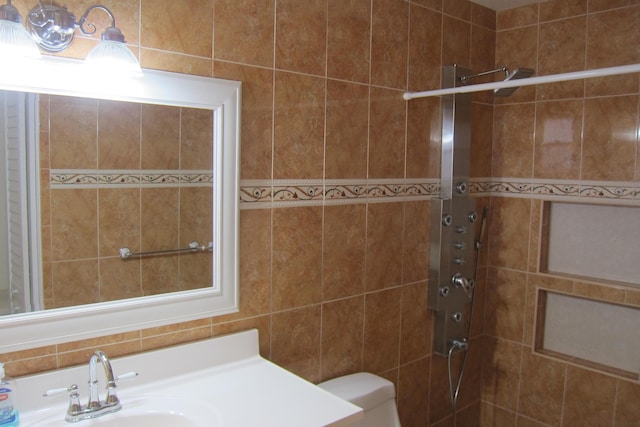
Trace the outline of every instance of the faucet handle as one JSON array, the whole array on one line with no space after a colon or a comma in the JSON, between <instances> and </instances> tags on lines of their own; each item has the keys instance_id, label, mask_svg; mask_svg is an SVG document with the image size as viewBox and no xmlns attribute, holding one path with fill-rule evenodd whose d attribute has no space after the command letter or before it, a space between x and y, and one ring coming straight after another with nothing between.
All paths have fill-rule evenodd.
<instances>
[{"instance_id":1,"label":"faucet handle","mask_svg":"<svg viewBox=\"0 0 640 427\"><path fill-rule=\"evenodd\" d=\"M45 397L49 397L65 392L76 392L78 388L79 387L75 384L70 385L72 386L67 387L51 389L45 391L42 396Z\"/></svg>"},{"instance_id":2,"label":"faucet handle","mask_svg":"<svg viewBox=\"0 0 640 427\"><path fill-rule=\"evenodd\" d=\"M134 378L138 376L139 374L136 372L132 371L118 376L113 380L115 381L124 380Z\"/></svg>"}]
</instances>

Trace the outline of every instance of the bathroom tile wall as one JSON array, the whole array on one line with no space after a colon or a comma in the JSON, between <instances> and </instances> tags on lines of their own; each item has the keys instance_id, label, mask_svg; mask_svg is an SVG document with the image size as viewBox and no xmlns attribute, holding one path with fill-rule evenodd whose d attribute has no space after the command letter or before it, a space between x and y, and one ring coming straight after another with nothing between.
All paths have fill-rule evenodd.
<instances>
[{"instance_id":1,"label":"bathroom tile wall","mask_svg":"<svg viewBox=\"0 0 640 427\"><path fill-rule=\"evenodd\" d=\"M192 240L207 245L212 239L212 112L204 110L56 96L40 96L40 138L43 281L45 309L121 299L208 286L212 281L212 259L205 252L123 260L119 256L120 248L126 247L135 252L187 247Z\"/></svg>"},{"instance_id":2,"label":"bathroom tile wall","mask_svg":"<svg viewBox=\"0 0 640 427\"><path fill-rule=\"evenodd\" d=\"M476 69L488 69L494 65L495 13L465 0L311 0L106 0L143 67L243 81L242 180L345 180L435 178L439 175L439 101L423 100L406 104L400 95L406 90L439 88L442 63L465 63ZM237 314L2 355L9 373L16 376L86 362L89 353L97 346L113 356L138 352L254 327L260 330L262 355L313 382L360 370L374 371L396 383L401 417L407 427L450 422L442 358L431 358L431 317L426 307L430 201L426 200L320 205L241 210L240 220L240 310ZM490 176L491 129L484 129L475 135L474 152L486 157L474 165L475 176ZM465 382L463 411L468 420L478 416L480 378L471 374ZM83 58L97 39L80 36L64 56ZM491 98L478 96L474 105L481 124L492 117ZM84 0L66 1L69 10L84 10L88 3ZM26 0L12 2L24 16L32 5ZM98 27L107 24L99 12L95 13ZM480 328L473 336L479 340Z\"/></svg>"},{"instance_id":3,"label":"bathroom tile wall","mask_svg":"<svg viewBox=\"0 0 640 427\"><path fill-rule=\"evenodd\" d=\"M541 355L533 351L538 289L554 290L588 298L638 307L638 287L557 276L540 271L542 201L521 194L517 197L494 197L491 201L487 287L485 301L483 358L480 421L482 426L635 426L639 419L640 384L638 380L610 374L588 367ZM523 182L635 186L640 180L638 172L638 121L639 83L637 74L521 88L508 98L496 98L492 166L492 176L507 181ZM497 13L496 64L535 68L538 75L552 74L640 62L639 44L640 1L557 0L522 7Z\"/></svg>"}]
</instances>

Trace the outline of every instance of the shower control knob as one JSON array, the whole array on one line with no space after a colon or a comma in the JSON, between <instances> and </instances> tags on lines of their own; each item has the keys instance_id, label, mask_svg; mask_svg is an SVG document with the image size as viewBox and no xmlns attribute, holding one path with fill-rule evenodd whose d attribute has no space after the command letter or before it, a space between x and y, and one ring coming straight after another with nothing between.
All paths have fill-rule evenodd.
<instances>
[{"instance_id":1,"label":"shower control knob","mask_svg":"<svg viewBox=\"0 0 640 427\"><path fill-rule=\"evenodd\" d=\"M444 286L440 288L439 292L440 296L445 297L447 297L449 294L450 290L448 286Z\"/></svg>"},{"instance_id":2,"label":"shower control knob","mask_svg":"<svg viewBox=\"0 0 640 427\"><path fill-rule=\"evenodd\" d=\"M464 277L460 274L456 274L452 279L452 283L457 287L461 287L465 289L469 289L470 287L470 280Z\"/></svg>"},{"instance_id":3,"label":"shower control knob","mask_svg":"<svg viewBox=\"0 0 640 427\"><path fill-rule=\"evenodd\" d=\"M465 234L467 230L465 226L456 226L455 228L455 232L459 234Z\"/></svg>"},{"instance_id":4,"label":"shower control knob","mask_svg":"<svg viewBox=\"0 0 640 427\"><path fill-rule=\"evenodd\" d=\"M459 265L464 265L465 263L466 262L464 257L455 257L453 260L454 264Z\"/></svg>"},{"instance_id":5,"label":"shower control knob","mask_svg":"<svg viewBox=\"0 0 640 427\"><path fill-rule=\"evenodd\" d=\"M452 314L451 317L452 320L457 323L461 322L462 318L462 313L460 312L456 312Z\"/></svg>"},{"instance_id":6,"label":"shower control knob","mask_svg":"<svg viewBox=\"0 0 640 427\"><path fill-rule=\"evenodd\" d=\"M465 194L467 191L467 184L464 182L460 182L456 184L456 190L458 194Z\"/></svg>"},{"instance_id":7,"label":"shower control knob","mask_svg":"<svg viewBox=\"0 0 640 427\"><path fill-rule=\"evenodd\" d=\"M460 250L461 250L465 249L466 245L465 242L460 241L456 241L454 244L454 248Z\"/></svg>"},{"instance_id":8,"label":"shower control knob","mask_svg":"<svg viewBox=\"0 0 640 427\"><path fill-rule=\"evenodd\" d=\"M470 223L474 223L477 221L478 217L477 213L474 211L472 211L468 213L467 218Z\"/></svg>"},{"instance_id":9,"label":"shower control knob","mask_svg":"<svg viewBox=\"0 0 640 427\"><path fill-rule=\"evenodd\" d=\"M442 217L442 225L445 226L450 226L453 222L453 217L449 214L444 214Z\"/></svg>"}]
</instances>

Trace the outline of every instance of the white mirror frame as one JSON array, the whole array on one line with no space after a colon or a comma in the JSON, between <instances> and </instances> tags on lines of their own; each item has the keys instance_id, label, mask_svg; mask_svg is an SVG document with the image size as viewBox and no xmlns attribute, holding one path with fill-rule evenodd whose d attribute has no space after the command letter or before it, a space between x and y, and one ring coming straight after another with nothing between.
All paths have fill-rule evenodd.
<instances>
[{"instance_id":1,"label":"white mirror frame","mask_svg":"<svg viewBox=\"0 0 640 427\"><path fill-rule=\"evenodd\" d=\"M4 64L0 69L0 90L28 92L207 109L213 110L214 134L214 179L213 211L220 217L214 223L214 282L212 288L201 289L58 309L4 316L0 317L0 353L15 351L176 323L236 312L239 306L238 277L238 185L239 179L241 82L144 69L142 77L100 76L86 70L82 61L47 57L42 59Z\"/></svg>"}]
</instances>

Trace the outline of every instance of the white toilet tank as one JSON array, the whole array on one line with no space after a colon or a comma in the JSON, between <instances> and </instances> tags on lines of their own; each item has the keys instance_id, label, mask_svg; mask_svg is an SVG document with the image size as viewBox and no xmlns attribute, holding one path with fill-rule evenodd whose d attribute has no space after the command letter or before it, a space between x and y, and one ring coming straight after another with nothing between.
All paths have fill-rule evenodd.
<instances>
[{"instance_id":1,"label":"white toilet tank","mask_svg":"<svg viewBox=\"0 0 640 427\"><path fill-rule=\"evenodd\" d=\"M358 373L340 377L318 384L318 386L345 400L346 400L362 408L364 412L364 419L355 426L364 427L400 427L400 424L395 399L395 388L392 382L370 373Z\"/></svg>"}]
</instances>

